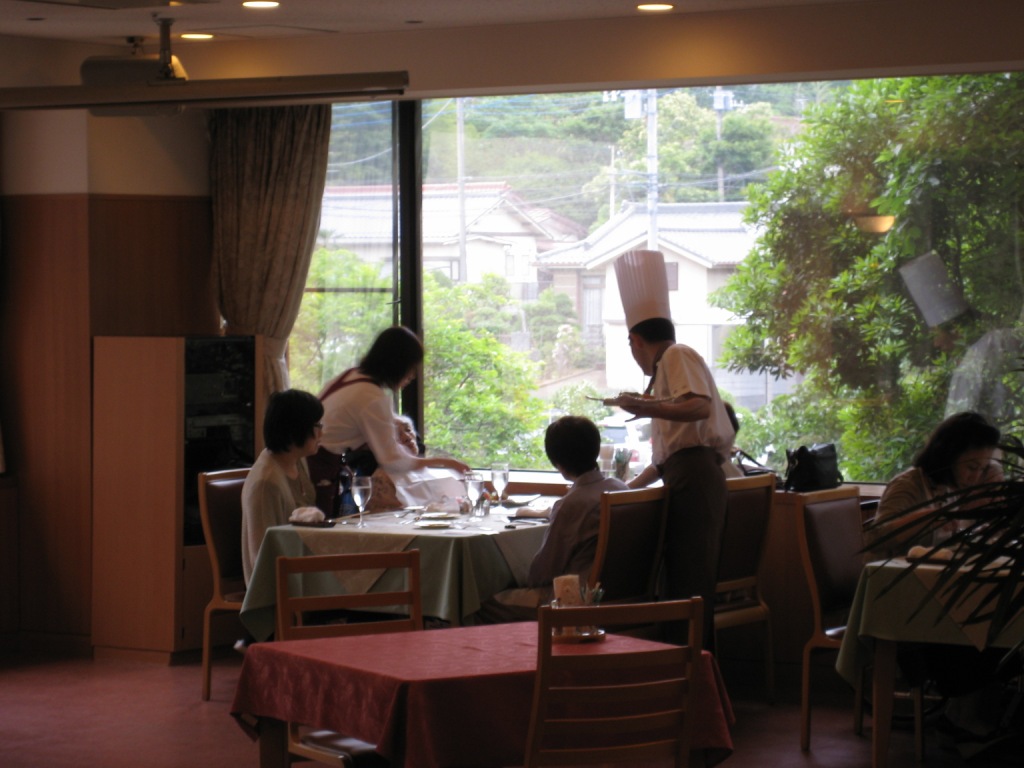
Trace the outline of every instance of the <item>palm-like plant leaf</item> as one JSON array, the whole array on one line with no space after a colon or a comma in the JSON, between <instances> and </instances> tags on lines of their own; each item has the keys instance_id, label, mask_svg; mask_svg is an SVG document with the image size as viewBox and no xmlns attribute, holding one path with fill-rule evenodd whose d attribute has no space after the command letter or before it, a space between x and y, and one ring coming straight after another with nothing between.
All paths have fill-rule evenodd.
<instances>
[{"instance_id":1,"label":"palm-like plant leaf","mask_svg":"<svg viewBox=\"0 0 1024 768\"><path fill-rule=\"evenodd\" d=\"M893 583L908 576L922 563L942 562L943 566L935 583L915 611L914 616L932 599L939 601L947 612L975 601L966 619L967 624L988 622L987 641L992 643L1024 607L1024 478L1019 468L1024 460L1024 445L1016 438L1002 446L1006 479L969 488L945 495L903 511L881 523L869 523L869 529L877 532L874 546L904 539L913 532L908 544L919 544L929 548L924 557L910 561L909 566ZM937 532L949 530L955 522L961 527L939 544L931 545ZM952 553L948 560L938 560L941 549ZM930 510L922 517L915 517L924 507Z\"/></svg>"}]
</instances>

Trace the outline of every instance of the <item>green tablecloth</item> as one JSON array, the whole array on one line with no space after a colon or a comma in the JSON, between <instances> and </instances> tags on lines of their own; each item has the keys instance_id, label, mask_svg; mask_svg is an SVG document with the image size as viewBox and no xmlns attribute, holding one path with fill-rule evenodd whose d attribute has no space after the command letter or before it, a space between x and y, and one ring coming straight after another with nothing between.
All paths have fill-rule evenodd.
<instances>
[{"instance_id":1,"label":"green tablecloth","mask_svg":"<svg viewBox=\"0 0 1024 768\"><path fill-rule=\"evenodd\" d=\"M276 560L279 555L292 557L317 554L383 551L420 550L423 614L459 625L480 607L484 600L499 591L516 586L524 580L530 563L542 542L547 525L521 525L510 531L504 528L505 519L499 515L469 527L432 530L414 528L411 518L400 519L389 513L365 517L369 526L360 529L348 524L322 529L288 525L270 528L265 534L241 611L241 621L256 640L265 640L273 633L276 601ZM347 582L341 587L347 591L385 591L401 587L402 574L398 572L370 573L360 580ZM319 574L303 582L303 592L312 593L338 590L339 583L332 574Z\"/></svg>"},{"instance_id":2,"label":"green tablecloth","mask_svg":"<svg viewBox=\"0 0 1024 768\"><path fill-rule=\"evenodd\" d=\"M987 627L980 625L964 625L960 620L966 614L961 610L949 615L939 601L929 597L923 609L913 615L928 592L938 570L938 566L920 565L916 572L903 578L885 596L880 593L908 568L905 560L869 563L862 572L836 665L839 674L852 685L856 685L862 670L872 661L875 640L888 640L896 642L920 642L983 647ZM1018 614L994 642L995 647L1011 647L1024 636L1024 614Z\"/></svg>"}]
</instances>

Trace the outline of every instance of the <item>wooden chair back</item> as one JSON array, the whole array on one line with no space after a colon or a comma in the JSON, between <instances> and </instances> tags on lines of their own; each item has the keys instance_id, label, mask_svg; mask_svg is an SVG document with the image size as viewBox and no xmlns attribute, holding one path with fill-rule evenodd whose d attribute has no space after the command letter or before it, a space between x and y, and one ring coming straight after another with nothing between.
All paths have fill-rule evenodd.
<instances>
[{"instance_id":1,"label":"wooden chair back","mask_svg":"<svg viewBox=\"0 0 1024 768\"><path fill-rule=\"evenodd\" d=\"M276 639L281 640L361 635L400 631L422 630L423 626L419 549L400 552L317 555L296 557L279 557L276 563L277 585ZM345 593L339 581L337 594L302 594L302 577L307 574L343 573L347 571L385 570L396 568L406 569L405 589L385 592ZM361 611L361 618L369 611L381 611L380 619L345 623L306 624L303 619L309 612Z\"/></svg>"},{"instance_id":2,"label":"wooden chair back","mask_svg":"<svg viewBox=\"0 0 1024 768\"><path fill-rule=\"evenodd\" d=\"M637 764L667 760L676 766L687 766L692 738L693 682L695 664L701 653L703 606L701 598L689 600L636 604L553 609L547 606L539 608L537 669L525 761L527 768L548 765ZM682 646L659 644L659 649L590 654L560 653L554 644L553 631L578 626L611 627L664 622L687 622L687 642Z\"/></svg>"},{"instance_id":3,"label":"wooden chair back","mask_svg":"<svg viewBox=\"0 0 1024 768\"><path fill-rule=\"evenodd\" d=\"M667 490L663 487L604 492L601 499L600 524L594 562L588 578L588 584L592 589L599 583L604 589L604 603L627 602L650 602L656 599L658 577L660 570L667 518Z\"/></svg>"}]
</instances>

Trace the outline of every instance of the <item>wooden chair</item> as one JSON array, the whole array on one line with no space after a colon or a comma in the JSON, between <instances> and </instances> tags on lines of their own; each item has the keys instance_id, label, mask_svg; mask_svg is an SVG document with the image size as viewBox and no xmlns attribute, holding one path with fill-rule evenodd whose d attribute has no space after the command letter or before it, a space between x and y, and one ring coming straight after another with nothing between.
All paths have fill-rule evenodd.
<instances>
[{"instance_id":1,"label":"wooden chair","mask_svg":"<svg viewBox=\"0 0 1024 768\"><path fill-rule=\"evenodd\" d=\"M213 586L213 594L204 611L202 657L202 700L210 700L211 676L211 622L213 614L228 612L240 613L245 594L241 544L242 510L241 500L242 487L250 469L245 468L198 473L198 498L201 522L211 566Z\"/></svg>"},{"instance_id":2,"label":"wooden chair","mask_svg":"<svg viewBox=\"0 0 1024 768\"><path fill-rule=\"evenodd\" d=\"M772 473L745 477L727 478L727 500L725 526L722 540L713 619L715 632L739 626L760 623L763 627L765 663L765 683L767 696L770 702L774 697L774 657L770 610L761 593L759 578L759 570L764 550L775 491L775 477Z\"/></svg>"},{"instance_id":3,"label":"wooden chair","mask_svg":"<svg viewBox=\"0 0 1024 768\"><path fill-rule=\"evenodd\" d=\"M703 606L701 598L689 600L623 605L608 605L553 609L547 606L539 608L537 669L526 751L525 766L626 763L631 764L671 760L674 766L688 765L692 731L694 665L701 653ZM663 646L663 650L654 651L589 654L563 654L553 650L552 631L563 627L632 625L668 622L687 622L687 643L681 646Z\"/></svg>"},{"instance_id":4,"label":"wooden chair","mask_svg":"<svg viewBox=\"0 0 1024 768\"><path fill-rule=\"evenodd\" d=\"M594 561L588 580L589 587L594 588L599 582L604 591L603 603L628 603L651 602L656 599L658 576L660 570L667 517L667 489L660 487L606 492L601 497L600 524Z\"/></svg>"},{"instance_id":5,"label":"wooden chair","mask_svg":"<svg viewBox=\"0 0 1024 768\"><path fill-rule=\"evenodd\" d=\"M809 501L803 505L802 519L797 526L798 545L813 610L813 631L804 648L802 662L801 705L801 750L808 751L810 742L810 672L812 656L816 650L839 650L846 627L846 622L864 563L861 507L858 488L850 486L823 493L821 500ZM915 743L915 751L919 762L923 757L923 700L921 687L913 687L909 695L913 703ZM863 675L855 690L854 715L854 732L862 733L864 692Z\"/></svg>"},{"instance_id":6,"label":"wooden chair","mask_svg":"<svg viewBox=\"0 0 1024 768\"><path fill-rule=\"evenodd\" d=\"M287 640L350 636L423 629L420 580L419 549L400 552L322 555L277 559L276 640ZM376 751L374 745L333 731L307 729L297 723L287 723L289 755L346 768L375 768L387 766L389 762ZM405 589L390 592L317 595L292 594L291 588L301 583L302 575L384 569L399 568L407 570ZM306 624L305 617L309 612L332 611L364 611L368 609L379 611L400 609L400 613L389 618L384 612L379 620L363 620L344 623Z\"/></svg>"}]
</instances>

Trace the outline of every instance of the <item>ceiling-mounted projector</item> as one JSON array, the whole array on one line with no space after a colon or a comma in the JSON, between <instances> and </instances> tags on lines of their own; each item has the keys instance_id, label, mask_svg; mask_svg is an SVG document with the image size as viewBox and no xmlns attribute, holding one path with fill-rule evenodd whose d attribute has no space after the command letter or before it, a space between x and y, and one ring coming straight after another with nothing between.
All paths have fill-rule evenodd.
<instances>
[{"instance_id":1,"label":"ceiling-mounted projector","mask_svg":"<svg viewBox=\"0 0 1024 768\"><path fill-rule=\"evenodd\" d=\"M0 110L65 109L88 108L93 115L114 116L174 115L186 107L215 108L323 103L354 100L369 100L403 95L409 83L408 73L404 71L321 74L213 80L189 80L181 63L170 51L170 19L157 19L161 35L159 55L143 55L139 49L141 38L128 38L133 45L133 55L91 57L80 66L82 85L66 86L0 88Z\"/></svg>"},{"instance_id":2,"label":"ceiling-mounted projector","mask_svg":"<svg viewBox=\"0 0 1024 768\"><path fill-rule=\"evenodd\" d=\"M80 66L81 81L84 86L100 88L133 86L174 87L187 81L187 73L177 56L161 54L137 54L126 56L99 56L87 58ZM90 113L99 116L128 116L171 115L179 113L184 109L180 104L165 104L143 107L90 107Z\"/></svg>"}]
</instances>

